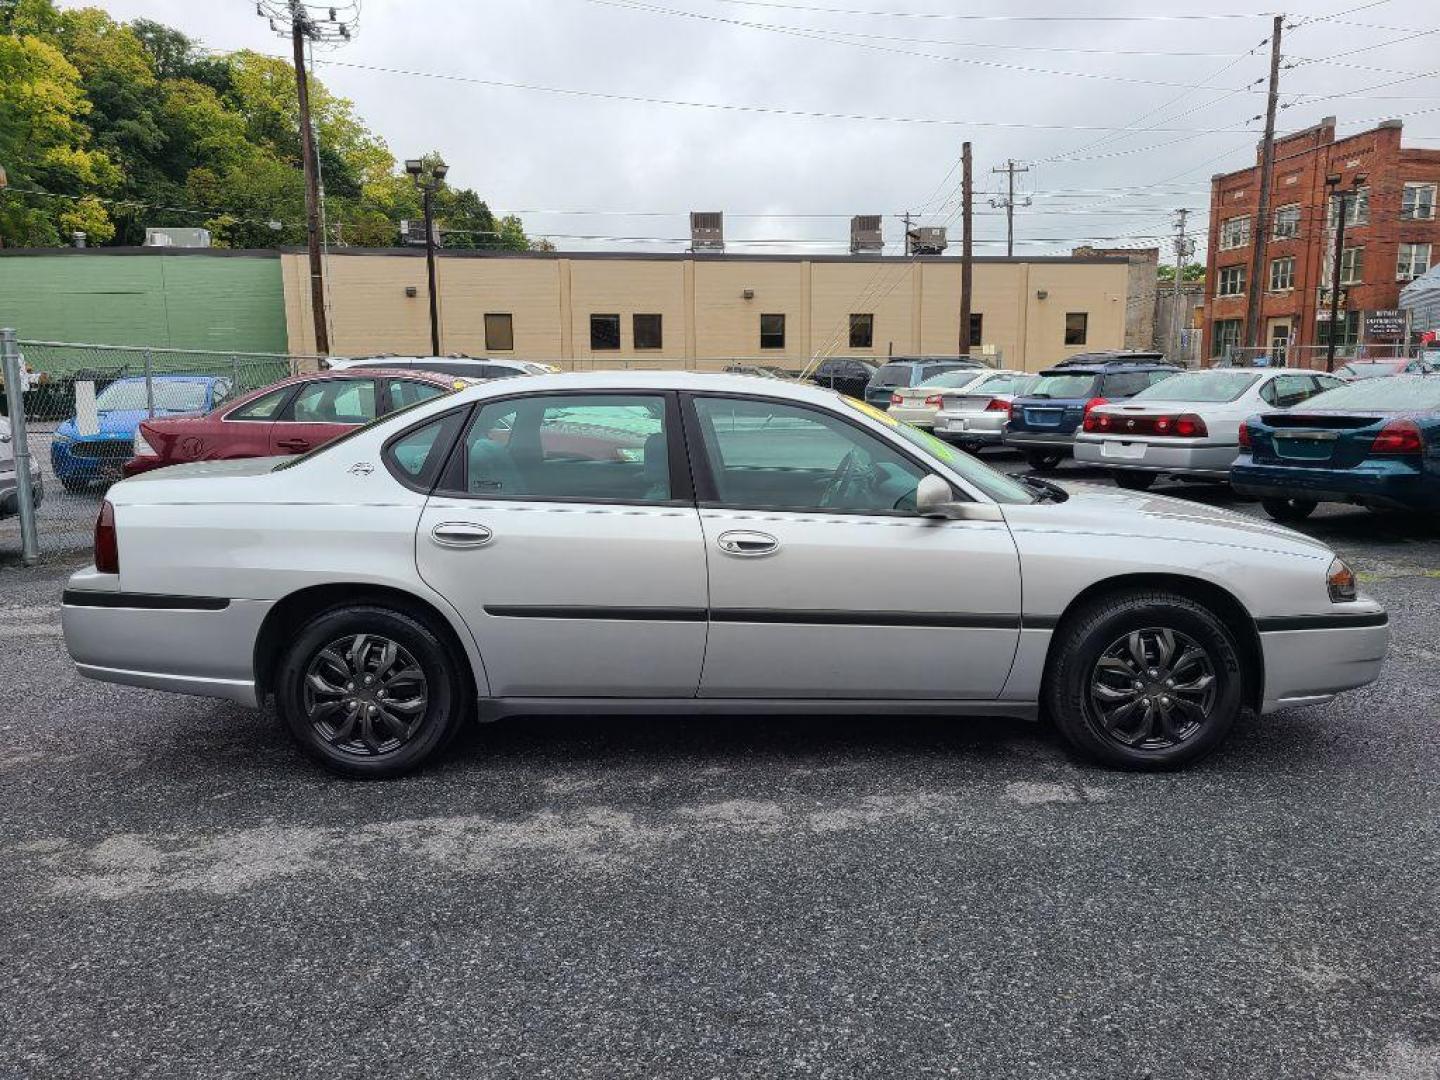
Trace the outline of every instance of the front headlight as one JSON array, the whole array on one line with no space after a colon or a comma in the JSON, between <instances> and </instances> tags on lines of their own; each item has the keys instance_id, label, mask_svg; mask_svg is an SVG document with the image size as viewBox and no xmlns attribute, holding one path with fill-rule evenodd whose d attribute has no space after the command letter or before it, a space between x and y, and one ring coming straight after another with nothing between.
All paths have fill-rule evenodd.
<instances>
[{"instance_id":1,"label":"front headlight","mask_svg":"<svg viewBox=\"0 0 1440 1080\"><path fill-rule=\"evenodd\" d=\"M141 431L137 429L134 439L133 448L133 452L134 456L157 456L156 453L144 437Z\"/></svg>"},{"instance_id":2,"label":"front headlight","mask_svg":"<svg viewBox=\"0 0 1440 1080\"><path fill-rule=\"evenodd\" d=\"M1342 559L1335 557L1327 571L1327 589L1332 603L1341 603L1357 600L1357 587L1355 574Z\"/></svg>"}]
</instances>

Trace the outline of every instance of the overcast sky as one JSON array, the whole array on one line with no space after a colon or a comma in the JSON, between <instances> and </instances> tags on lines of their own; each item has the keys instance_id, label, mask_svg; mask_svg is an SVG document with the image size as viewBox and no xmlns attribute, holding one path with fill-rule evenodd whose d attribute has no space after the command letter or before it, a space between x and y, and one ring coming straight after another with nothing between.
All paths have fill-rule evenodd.
<instances>
[{"instance_id":1,"label":"overcast sky","mask_svg":"<svg viewBox=\"0 0 1440 1080\"><path fill-rule=\"evenodd\" d=\"M1145 246L1170 233L1176 206L1205 212L1209 177L1251 161L1265 103L1262 87L1240 90L1268 73L1270 17L1238 0L1188 4L1166 0L412 0L363 0L358 34L349 46L317 53L319 77L347 98L399 158L438 148L451 166L451 182L476 189L498 211L519 211L530 234L555 234L556 247L681 250L684 245L577 237L684 238L690 209L725 210L727 238L789 242L730 250L845 251L851 213L881 213L897 251L907 208L924 224L948 224L957 239L960 142L973 142L978 241L977 254L1003 254L1004 213L987 205L1005 179L990 172L1009 157L1031 165L1016 184L1034 203L1017 210L1017 254L1061 253L1088 239L1117 246ZM1283 72L1280 132L1336 114L1342 135L1403 115L1407 144L1440 149L1440 11L1432 0L1306 0L1289 9L1283 54L1297 68ZM171 24L212 48L288 52L245 0L107 0L101 5L117 18L147 17ZM481 85L486 80L607 94L848 115L840 119L635 102Z\"/></svg>"}]
</instances>

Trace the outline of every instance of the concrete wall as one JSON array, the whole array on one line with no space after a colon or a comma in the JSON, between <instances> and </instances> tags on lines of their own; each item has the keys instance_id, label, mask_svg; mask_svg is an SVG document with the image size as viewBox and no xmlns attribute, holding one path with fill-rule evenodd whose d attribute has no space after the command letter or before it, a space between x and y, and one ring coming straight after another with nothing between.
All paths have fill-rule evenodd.
<instances>
[{"instance_id":1,"label":"concrete wall","mask_svg":"<svg viewBox=\"0 0 1440 1080\"><path fill-rule=\"evenodd\" d=\"M959 260L952 258L826 258L535 253L524 255L449 252L441 254L437 271L442 351L515 356L586 366L659 359L705 368L742 356L797 369L816 354L955 354L959 335ZM1007 365L1035 370L1078 351L1126 346L1128 295L1135 269L1124 256L1076 259L976 259L972 311L983 315L982 345L997 347ZM365 251L332 251L328 264L332 351L338 354L428 353L429 333L424 254L407 250ZM291 349L304 352L314 347L305 253L288 251L281 254ZM635 313L661 314L664 341L661 350L635 350L630 317ZM505 353L486 349L483 316L488 312L512 315L515 349ZM591 351L590 315L621 315L621 349ZM785 348L760 350L760 314L786 315ZM874 314L873 344L868 350L849 347L849 315ZM1066 313L1087 312L1089 337L1083 346L1063 345Z\"/></svg>"},{"instance_id":2,"label":"concrete wall","mask_svg":"<svg viewBox=\"0 0 1440 1080\"><path fill-rule=\"evenodd\" d=\"M132 345L247 352L287 352L287 328L281 260L275 252L241 253L133 249L0 250L0 325L15 327L22 338L119 345Z\"/></svg>"}]
</instances>

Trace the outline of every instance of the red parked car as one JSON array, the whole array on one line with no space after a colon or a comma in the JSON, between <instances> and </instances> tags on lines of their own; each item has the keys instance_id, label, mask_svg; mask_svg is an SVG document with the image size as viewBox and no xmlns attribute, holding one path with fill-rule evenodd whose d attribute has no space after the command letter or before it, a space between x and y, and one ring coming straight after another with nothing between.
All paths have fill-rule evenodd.
<instances>
[{"instance_id":1,"label":"red parked car","mask_svg":"<svg viewBox=\"0 0 1440 1080\"><path fill-rule=\"evenodd\" d=\"M308 451L378 417L469 384L474 381L420 370L364 369L320 372L298 376L252 392L203 416L154 418L140 422L135 439L134 456L123 465L123 475L128 476L160 467L187 462L297 454Z\"/></svg>"}]
</instances>

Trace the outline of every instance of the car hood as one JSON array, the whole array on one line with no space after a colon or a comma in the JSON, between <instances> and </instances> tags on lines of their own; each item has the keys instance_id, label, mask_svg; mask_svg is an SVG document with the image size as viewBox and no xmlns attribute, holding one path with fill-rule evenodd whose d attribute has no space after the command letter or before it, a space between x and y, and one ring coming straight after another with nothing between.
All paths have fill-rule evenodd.
<instances>
[{"instance_id":1,"label":"car hood","mask_svg":"<svg viewBox=\"0 0 1440 1080\"><path fill-rule=\"evenodd\" d=\"M113 438L124 436L133 436L140 422L149 419L149 411L143 410L104 410L97 413L99 432L92 434L80 435L75 417L68 419L58 426L57 434L80 440ZM184 417L204 415L193 411L167 410L156 408L155 418Z\"/></svg>"},{"instance_id":2,"label":"car hood","mask_svg":"<svg viewBox=\"0 0 1440 1080\"><path fill-rule=\"evenodd\" d=\"M1049 503L1006 509L1007 516L1022 527L1102 534L1112 537L1179 540L1302 555L1311 558L1332 556L1331 550L1321 542L1287 527L1242 513L1171 497L1076 482L1055 482L1069 497L1065 503Z\"/></svg>"}]
</instances>

